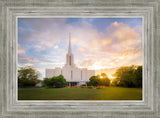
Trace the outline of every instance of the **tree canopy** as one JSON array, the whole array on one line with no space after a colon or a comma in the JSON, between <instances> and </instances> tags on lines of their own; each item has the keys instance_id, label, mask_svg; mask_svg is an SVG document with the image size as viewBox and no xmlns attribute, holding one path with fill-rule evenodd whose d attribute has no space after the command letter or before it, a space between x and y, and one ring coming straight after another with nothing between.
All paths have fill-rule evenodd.
<instances>
[{"instance_id":1,"label":"tree canopy","mask_svg":"<svg viewBox=\"0 0 160 118\"><path fill-rule=\"evenodd\" d=\"M43 82L45 86L53 88L61 88L65 86L66 86L67 83L65 77L64 79L63 75L58 75L60 76L54 76L51 78L44 78L44 81Z\"/></svg>"},{"instance_id":2,"label":"tree canopy","mask_svg":"<svg viewBox=\"0 0 160 118\"><path fill-rule=\"evenodd\" d=\"M131 65L133 66L125 66L118 68L114 74L112 75L116 78L112 81L112 85L120 86L129 87L142 87L142 66L137 66Z\"/></svg>"},{"instance_id":3,"label":"tree canopy","mask_svg":"<svg viewBox=\"0 0 160 118\"><path fill-rule=\"evenodd\" d=\"M91 86L109 86L110 84L110 80L107 75L106 73L101 73L101 75L94 76L90 77L88 85Z\"/></svg>"},{"instance_id":4,"label":"tree canopy","mask_svg":"<svg viewBox=\"0 0 160 118\"><path fill-rule=\"evenodd\" d=\"M38 71L33 68L29 66L27 67L21 67L18 71L18 86L21 87L34 86L41 80L38 80L39 75L40 75Z\"/></svg>"}]
</instances>

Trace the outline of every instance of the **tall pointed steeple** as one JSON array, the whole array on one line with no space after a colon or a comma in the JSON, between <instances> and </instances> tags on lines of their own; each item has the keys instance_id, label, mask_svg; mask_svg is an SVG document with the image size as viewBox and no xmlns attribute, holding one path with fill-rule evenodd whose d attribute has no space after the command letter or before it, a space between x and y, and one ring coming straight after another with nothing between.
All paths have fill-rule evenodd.
<instances>
[{"instance_id":1,"label":"tall pointed steeple","mask_svg":"<svg viewBox=\"0 0 160 118\"><path fill-rule=\"evenodd\" d=\"M73 66L74 64L74 55L72 54L71 45L71 33L69 33L69 40L68 53L66 55L66 65Z\"/></svg>"},{"instance_id":2,"label":"tall pointed steeple","mask_svg":"<svg viewBox=\"0 0 160 118\"><path fill-rule=\"evenodd\" d=\"M71 46L71 33L69 33L69 42L68 53L72 53Z\"/></svg>"}]
</instances>

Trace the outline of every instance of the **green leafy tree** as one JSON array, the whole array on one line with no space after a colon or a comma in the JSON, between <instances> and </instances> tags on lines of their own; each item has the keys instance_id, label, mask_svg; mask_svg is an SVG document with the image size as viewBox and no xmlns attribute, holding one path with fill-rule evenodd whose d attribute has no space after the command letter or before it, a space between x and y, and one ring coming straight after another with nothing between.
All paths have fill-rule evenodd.
<instances>
[{"instance_id":1,"label":"green leafy tree","mask_svg":"<svg viewBox=\"0 0 160 118\"><path fill-rule=\"evenodd\" d=\"M45 86L52 88L61 88L67 85L66 79L62 76L64 75L58 75L60 76L55 76L51 78L44 78L44 81L43 82Z\"/></svg>"},{"instance_id":2,"label":"green leafy tree","mask_svg":"<svg viewBox=\"0 0 160 118\"><path fill-rule=\"evenodd\" d=\"M44 78L43 83L43 85L49 87L53 87L53 82L51 78Z\"/></svg>"},{"instance_id":3,"label":"green leafy tree","mask_svg":"<svg viewBox=\"0 0 160 118\"><path fill-rule=\"evenodd\" d=\"M112 81L113 84L112 85L127 87L142 87L142 66L137 66L131 65L133 66L127 66L118 68L114 74L113 76L117 77Z\"/></svg>"},{"instance_id":4,"label":"green leafy tree","mask_svg":"<svg viewBox=\"0 0 160 118\"><path fill-rule=\"evenodd\" d=\"M18 70L18 86L21 87L35 86L39 81L40 83L40 80L38 80L39 75L40 75L38 71L29 66L27 67L23 67Z\"/></svg>"},{"instance_id":5,"label":"green leafy tree","mask_svg":"<svg viewBox=\"0 0 160 118\"><path fill-rule=\"evenodd\" d=\"M135 77L134 77L133 81L132 81L136 88L137 87L142 88L142 66L138 66L134 72Z\"/></svg>"},{"instance_id":6,"label":"green leafy tree","mask_svg":"<svg viewBox=\"0 0 160 118\"><path fill-rule=\"evenodd\" d=\"M110 84L110 80L107 75L106 73L101 73L101 75L93 76L89 79L88 87L89 86L109 86Z\"/></svg>"},{"instance_id":7,"label":"green leafy tree","mask_svg":"<svg viewBox=\"0 0 160 118\"><path fill-rule=\"evenodd\" d=\"M100 82L100 80L97 76L94 76L90 77L89 81L88 86L98 86Z\"/></svg>"}]
</instances>

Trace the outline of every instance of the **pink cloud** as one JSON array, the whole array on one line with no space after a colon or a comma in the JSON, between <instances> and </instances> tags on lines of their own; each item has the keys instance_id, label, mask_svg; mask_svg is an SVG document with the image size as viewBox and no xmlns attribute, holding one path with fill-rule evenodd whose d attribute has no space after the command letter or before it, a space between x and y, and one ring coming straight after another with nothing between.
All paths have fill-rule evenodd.
<instances>
[{"instance_id":1,"label":"pink cloud","mask_svg":"<svg viewBox=\"0 0 160 118\"><path fill-rule=\"evenodd\" d=\"M107 32L109 32L109 35L112 37L117 39L117 40L121 45L121 46L125 48L126 47L133 47L141 41L141 35L135 31L136 30L131 28L125 24L116 22L112 23L107 29Z\"/></svg>"},{"instance_id":2,"label":"pink cloud","mask_svg":"<svg viewBox=\"0 0 160 118\"><path fill-rule=\"evenodd\" d=\"M25 49L23 49L20 45L19 43L18 45L18 54L24 54L25 53Z\"/></svg>"},{"instance_id":3,"label":"pink cloud","mask_svg":"<svg viewBox=\"0 0 160 118\"><path fill-rule=\"evenodd\" d=\"M18 51L19 55L21 53L25 53L25 50L19 49Z\"/></svg>"},{"instance_id":4,"label":"pink cloud","mask_svg":"<svg viewBox=\"0 0 160 118\"><path fill-rule=\"evenodd\" d=\"M82 62L81 65L82 67L86 67L91 66L95 63L94 62L93 60L86 60Z\"/></svg>"}]
</instances>

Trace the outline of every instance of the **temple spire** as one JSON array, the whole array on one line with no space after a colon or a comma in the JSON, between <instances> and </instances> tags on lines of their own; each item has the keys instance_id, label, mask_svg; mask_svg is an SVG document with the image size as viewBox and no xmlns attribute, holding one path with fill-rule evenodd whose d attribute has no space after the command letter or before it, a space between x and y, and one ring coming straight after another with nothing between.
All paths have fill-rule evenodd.
<instances>
[{"instance_id":1,"label":"temple spire","mask_svg":"<svg viewBox=\"0 0 160 118\"><path fill-rule=\"evenodd\" d=\"M71 33L69 33L69 42L68 53L72 53L71 48Z\"/></svg>"}]
</instances>

